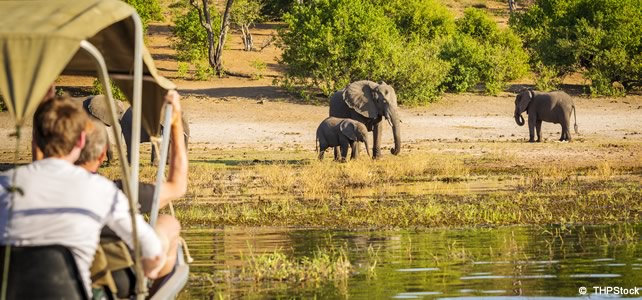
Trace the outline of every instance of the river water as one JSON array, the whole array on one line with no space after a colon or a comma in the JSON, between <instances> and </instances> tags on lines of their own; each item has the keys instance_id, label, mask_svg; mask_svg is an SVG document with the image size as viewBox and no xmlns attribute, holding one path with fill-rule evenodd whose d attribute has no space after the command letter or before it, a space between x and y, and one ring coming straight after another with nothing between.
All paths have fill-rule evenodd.
<instances>
[{"instance_id":1,"label":"river water","mask_svg":"<svg viewBox=\"0 0 642 300\"><path fill-rule=\"evenodd\" d=\"M440 229L413 231L339 231L274 228L259 228L193 229L183 232L195 261L191 266L192 278L179 298L184 299L395 299L493 298L506 297L548 299L560 297L602 298L633 297L642 299L641 295L625 295L603 294L607 287L620 288L622 293L634 293L637 286L642 295L642 244L640 240L642 226L613 225L609 226L583 226L511 227L476 229ZM343 253L351 265L348 276L311 281L254 279L236 275L248 265L247 256L279 252L295 262L307 260L321 253Z\"/></svg>"}]
</instances>

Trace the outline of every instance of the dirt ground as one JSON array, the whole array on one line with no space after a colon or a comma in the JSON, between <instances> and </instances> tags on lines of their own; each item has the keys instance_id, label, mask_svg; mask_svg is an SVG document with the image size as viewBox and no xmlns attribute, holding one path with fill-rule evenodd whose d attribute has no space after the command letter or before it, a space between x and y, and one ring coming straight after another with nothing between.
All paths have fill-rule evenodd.
<instances>
[{"instance_id":1,"label":"dirt ground","mask_svg":"<svg viewBox=\"0 0 642 300\"><path fill-rule=\"evenodd\" d=\"M642 96L630 96L615 99L605 98L593 99L578 95L574 96L580 135L573 135L575 142L566 144L555 143L560 134L560 125L544 123L542 129L546 142L535 145L527 145L528 127L517 127L512 116L515 94L507 92L497 97L475 94L446 94L438 103L416 108L401 107L402 156L415 151L453 151L477 154L487 151L489 146L514 155L526 157L545 157L547 161L569 160L606 161L622 164L637 164L642 156L639 145L642 140ZM171 44L171 29L170 24L150 24L146 42L161 74L174 81L183 97L184 109L190 120L192 148L213 149L299 150L308 151L314 158L315 134L317 126L328 114L328 105L303 104L274 85L272 81L282 71L278 63L279 49L272 44L260 52L243 52L239 33L232 31L224 56L224 66L232 71L250 74L258 71L252 65L252 61L262 61L268 67L260 73L264 76L257 80L234 77L216 78L206 81L176 78L177 63ZM260 46L274 34L278 24L264 24L255 29L255 43ZM91 86L92 78L62 77L57 84L62 87ZM0 134L6 137L15 130L8 113L3 111L0 115ZM0 143L3 161L9 160L15 147L15 138L4 138ZM392 134L386 122L383 137L384 147L392 146ZM21 153L28 153L30 141L26 138L21 141ZM31 129L27 127L24 132L29 133Z\"/></svg>"}]
</instances>

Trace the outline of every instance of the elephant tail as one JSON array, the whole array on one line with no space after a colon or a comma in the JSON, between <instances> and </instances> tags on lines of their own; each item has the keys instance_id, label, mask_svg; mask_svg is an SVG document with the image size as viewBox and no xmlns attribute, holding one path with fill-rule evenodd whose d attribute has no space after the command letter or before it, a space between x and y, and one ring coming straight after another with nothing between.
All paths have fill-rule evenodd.
<instances>
[{"instance_id":1,"label":"elephant tail","mask_svg":"<svg viewBox=\"0 0 642 300\"><path fill-rule=\"evenodd\" d=\"M579 135L578 127L577 123L576 110L575 106L573 104L572 111L573 109L574 121L575 121L574 125L574 129L575 133Z\"/></svg>"}]
</instances>

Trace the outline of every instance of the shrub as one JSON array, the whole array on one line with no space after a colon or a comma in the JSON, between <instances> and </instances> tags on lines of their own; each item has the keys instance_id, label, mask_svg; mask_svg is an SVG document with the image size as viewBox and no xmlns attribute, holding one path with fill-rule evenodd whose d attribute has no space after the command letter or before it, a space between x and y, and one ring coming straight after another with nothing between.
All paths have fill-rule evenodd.
<instances>
[{"instance_id":1,"label":"shrub","mask_svg":"<svg viewBox=\"0 0 642 300\"><path fill-rule=\"evenodd\" d=\"M282 20L284 14L291 11L291 10L296 4L298 0L264 0L261 9L261 15L265 17L266 19L274 21L278 20Z\"/></svg>"},{"instance_id":2,"label":"shrub","mask_svg":"<svg viewBox=\"0 0 642 300\"><path fill-rule=\"evenodd\" d=\"M319 0L307 5L296 5L290 13L286 13L284 17L286 28L280 31L280 44L283 49L281 62L286 65L287 77L296 83L320 89L326 95L345 86L353 80L368 79L376 81L390 79L389 71L393 49L401 40L399 34L391 20L383 14L383 10L373 6L368 0Z\"/></svg>"},{"instance_id":3,"label":"shrub","mask_svg":"<svg viewBox=\"0 0 642 300\"><path fill-rule=\"evenodd\" d=\"M408 37L414 36L429 40L444 36L450 36L455 30L455 22L454 17L448 9L438 1L432 0L382 0L380 4L386 11L386 15L390 16L394 21L401 34Z\"/></svg>"},{"instance_id":4,"label":"shrub","mask_svg":"<svg viewBox=\"0 0 642 300\"><path fill-rule=\"evenodd\" d=\"M202 61L198 61L195 65L195 69L194 78L197 80L202 81L209 80L213 75L213 71L208 62L201 60Z\"/></svg>"},{"instance_id":5,"label":"shrub","mask_svg":"<svg viewBox=\"0 0 642 300\"><path fill-rule=\"evenodd\" d=\"M559 89L561 83L561 79L558 73L553 67L549 67L544 65L540 62L535 65L534 70L536 74L535 83L535 89L542 91L550 91Z\"/></svg>"},{"instance_id":6,"label":"shrub","mask_svg":"<svg viewBox=\"0 0 642 300\"><path fill-rule=\"evenodd\" d=\"M161 12L161 8L157 0L122 0L135 8L140 17L143 24L144 31L146 31L147 26L149 22L154 21L162 21L164 20L163 16Z\"/></svg>"},{"instance_id":7,"label":"shrub","mask_svg":"<svg viewBox=\"0 0 642 300\"><path fill-rule=\"evenodd\" d=\"M398 94L400 103L417 104L433 101L446 89L457 92L466 91L483 82L488 93L498 93L507 81L521 77L528 71L527 56L521 47L522 41L509 30L502 30L484 13L478 10L466 10L464 18L457 21L442 4L434 0L320 0L294 6L292 12L285 14L284 19L287 26L281 31L279 44L283 50L281 61L286 67L286 77L282 82L287 84L290 88L296 85L318 90L327 95L355 80L385 81L394 86Z\"/></svg>"},{"instance_id":8,"label":"shrub","mask_svg":"<svg viewBox=\"0 0 642 300\"><path fill-rule=\"evenodd\" d=\"M189 63L179 61L177 64L177 77L182 78L186 78L188 74L189 70Z\"/></svg>"},{"instance_id":9,"label":"shrub","mask_svg":"<svg viewBox=\"0 0 642 300\"><path fill-rule=\"evenodd\" d=\"M189 9L186 14L178 17L174 20L175 24L173 31L175 38L173 45L177 52L177 60L190 62L200 60L208 56L208 47L209 47L206 30L201 26L198 12L194 9ZM213 27L215 36L218 36L218 32L220 31L221 19L220 15L215 10L211 9L212 28Z\"/></svg>"},{"instance_id":10,"label":"shrub","mask_svg":"<svg viewBox=\"0 0 642 300\"><path fill-rule=\"evenodd\" d=\"M468 91L479 83L483 83L486 93L496 94L503 90L507 81L517 79L525 75L528 70L528 56L521 47L521 41L511 30L500 30L494 21L487 16L483 11L476 9L467 9L463 18L457 20L457 34L444 44L440 57L451 64L450 74L443 83L447 89L454 92Z\"/></svg>"},{"instance_id":11,"label":"shrub","mask_svg":"<svg viewBox=\"0 0 642 300\"><path fill-rule=\"evenodd\" d=\"M114 84L114 82L110 80L111 89L114 99L121 100L126 100L127 98L120 88ZM93 82L93 87L91 91L92 95L103 95L106 93L101 82L97 79L96 78Z\"/></svg>"},{"instance_id":12,"label":"shrub","mask_svg":"<svg viewBox=\"0 0 642 300\"><path fill-rule=\"evenodd\" d=\"M435 101L442 93L444 89L442 84L449 72L450 67L449 63L439 58L440 45L439 42L429 43L416 39L403 44L398 47L396 68L393 76L389 83L397 90L400 101L407 105L420 105Z\"/></svg>"},{"instance_id":13,"label":"shrub","mask_svg":"<svg viewBox=\"0 0 642 300\"><path fill-rule=\"evenodd\" d=\"M620 85L627 91L642 82L642 0L538 0L526 12L514 15L509 23L523 38L526 46L532 54L531 64L535 65L540 62L544 65L559 70L562 75L574 72L583 72L586 77L592 80L591 90L593 94L616 95Z\"/></svg>"},{"instance_id":14,"label":"shrub","mask_svg":"<svg viewBox=\"0 0 642 300\"><path fill-rule=\"evenodd\" d=\"M256 71L251 74L251 79L256 80L263 78L263 74L267 68L267 64L264 61L260 60L255 60L251 62L250 61L250 66Z\"/></svg>"}]
</instances>

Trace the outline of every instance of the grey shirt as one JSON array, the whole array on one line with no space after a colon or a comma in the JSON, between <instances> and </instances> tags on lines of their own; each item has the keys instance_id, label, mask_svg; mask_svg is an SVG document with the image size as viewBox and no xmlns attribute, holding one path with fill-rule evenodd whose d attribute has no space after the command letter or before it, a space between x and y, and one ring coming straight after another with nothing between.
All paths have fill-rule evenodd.
<instances>
[{"instance_id":1,"label":"grey shirt","mask_svg":"<svg viewBox=\"0 0 642 300\"><path fill-rule=\"evenodd\" d=\"M86 288L89 294L91 281L89 271L99 240L99 235L103 225L109 227L132 248L132 232L128 201L125 196L114 183L99 175L91 173L64 160L52 158L48 158L0 174L0 184L3 188L0 192L0 244L10 244L19 246L60 245L68 247L72 252ZM139 214L136 219L139 237L143 256L151 258L162 254L162 245L153 230ZM9 193L8 189L13 183L13 175L16 174L15 186L21 189L23 193Z\"/></svg>"}]
</instances>

